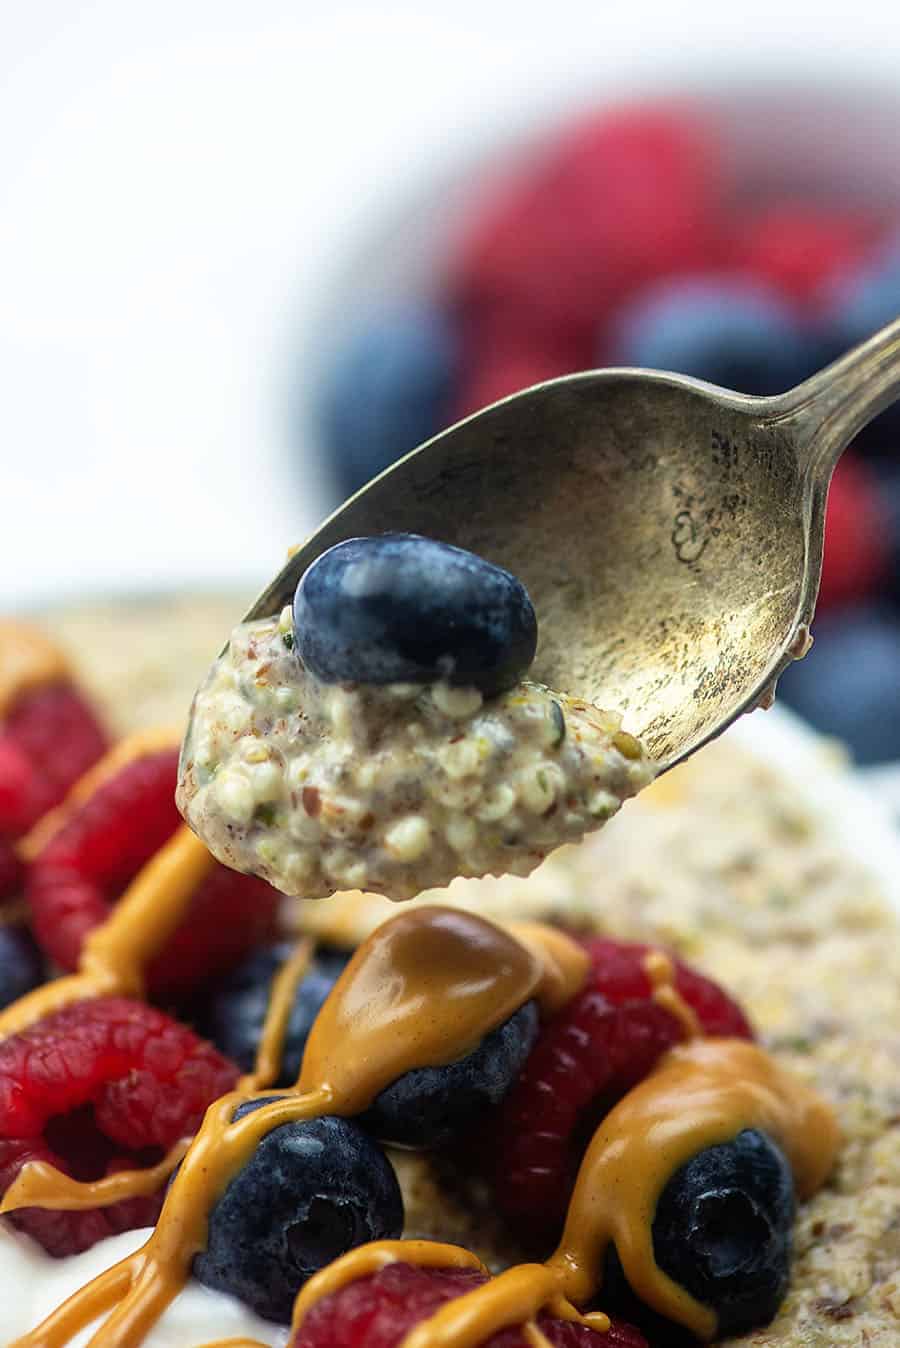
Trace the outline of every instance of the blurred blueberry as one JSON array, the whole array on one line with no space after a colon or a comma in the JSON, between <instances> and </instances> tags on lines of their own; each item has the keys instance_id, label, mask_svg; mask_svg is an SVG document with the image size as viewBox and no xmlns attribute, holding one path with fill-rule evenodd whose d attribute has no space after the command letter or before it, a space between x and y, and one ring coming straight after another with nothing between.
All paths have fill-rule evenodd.
<instances>
[{"instance_id":1,"label":"blurred blueberry","mask_svg":"<svg viewBox=\"0 0 900 1348\"><path fill-rule=\"evenodd\" d=\"M861 764L900 759L900 619L885 606L872 605L815 620L814 644L807 658L790 666L778 682L778 695L822 732L844 739Z\"/></svg>"},{"instance_id":2,"label":"blurred blueberry","mask_svg":"<svg viewBox=\"0 0 900 1348\"><path fill-rule=\"evenodd\" d=\"M5 1007L45 981L46 974L42 955L29 931L23 926L9 924L0 926L0 1008Z\"/></svg>"},{"instance_id":3,"label":"blurred blueberry","mask_svg":"<svg viewBox=\"0 0 900 1348\"><path fill-rule=\"evenodd\" d=\"M876 471L880 504L883 511L887 535L888 569L884 584L884 591L894 604L900 606L900 454L898 454L898 463L883 461L877 464ZM900 439L896 444L900 451Z\"/></svg>"},{"instance_id":4,"label":"blurred blueberry","mask_svg":"<svg viewBox=\"0 0 900 1348\"><path fill-rule=\"evenodd\" d=\"M622 311L613 340L613 357L616 363L668 370L693 376L748 394L770 395L786 391L816 371L822 363L823 348L819 338L803 325L794 312L772 289L739 276L671 279L645 291Z\"/></svg>"},{"instance_id":5,"label":"blurred blueberry","mask_svg":"<svg viewBox=\"0 0 900 1348\"><path fill-rule=\"evenodd\" d=\"M373 313L347 337L325 377L318 403L319 433L341 496L350 495L394 461L441 429L448 414L457 364L457 338L449 317L434 305L413 302L395 305Z\"/></svg>"},{"instance_id":6,"label":"blurred blueberry","mask_svg":"<svg viewBox=\"0 0 900 1348\"><path fill-rule=\"evenodd\" d=\"M829 282L819 298L829 359L835 359L900 315L900 234L895 234L862 266L843 273ZM900 457L900 403L895 403L865 429L859 438L860 445L872 453Z\"/></svg>"}]
</instances>

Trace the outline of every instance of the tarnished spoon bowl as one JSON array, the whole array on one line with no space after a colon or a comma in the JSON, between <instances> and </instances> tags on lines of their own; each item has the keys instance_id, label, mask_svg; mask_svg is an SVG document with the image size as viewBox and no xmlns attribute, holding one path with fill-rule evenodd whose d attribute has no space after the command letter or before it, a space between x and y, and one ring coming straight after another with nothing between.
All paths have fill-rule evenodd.
<instances>
[{"instance_id":1,"label":"tarnished spoon bowl","mask_svg":"<svg viewBox=\"0 0 900 1348\"><path fill-rule=\"evenodd\" d=\"M532 676L564 692L625 712L625 727L641 737L662 769L671 767L769 695L780 672L805 650L821 573L825 501L833 467L855 433L900 394L900 319L806 383L776 398L751 398L676 375L633 369L606 369L553 380L503 400L455 425L400 460L337 510L293 556L246 616L265 617L290 602L300 575L322 551L348 537L400 530L419 532L469 549L517 573L527 585L537 610L541 639Z\"/></svg>"}]
</instances>

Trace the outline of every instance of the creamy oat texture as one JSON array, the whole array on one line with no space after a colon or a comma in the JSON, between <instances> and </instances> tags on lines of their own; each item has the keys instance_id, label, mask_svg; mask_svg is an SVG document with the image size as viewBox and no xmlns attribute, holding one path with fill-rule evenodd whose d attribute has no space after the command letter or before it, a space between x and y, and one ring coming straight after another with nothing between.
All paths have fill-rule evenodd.
<instances>
[{"instance_id":1,"label":"creamy oat texture","mask_svg":"<svg viewBox=\"0 0 900 1348\"><path fill-rule=\"evenodd\" d=\"M744 1348L896 1348L900 1341L900 980L897 976L900 923L863 861L835 843L836 821L806 803L803 784L751 757L729 736L650 788L600 835L556 853L526 880L457 881L441 897L503 920L537 915L672 946L731 988L751 1014L768 1048L835 1103L845 1137L832 1182L798 1213L794 1275L788 1297L774 1324L727 1343ZM197 681L216 648L216 634L201 600L192 626L190 604L182 603L177 621L164 609L147 613L131 679L105 679L104 654L117 648L115 611L66 618L63 631L78 632L72 660L88 667L95 687L105 692L110 712L122 727L132 725L150 690L155 720L176 721L184 713L186 689ZM428 1157L404 1154L397 1162L407 1210L407 1233L465 1243L497 1268L518 1254L499 1228L479 1187L443 1173ZM341 930L348 941L357 941L395 909L383 898L350 894L295 908L297 928ZM206 1302L193 1282L178 1302L195 1316L166 1337L161 1323L152 1348L189 1348L215 1337L221 1320L204 1318ZM5 1304L28 1295L38 1264L0 1259L0 1292ZM821 763L801 769L816 788L839 772L823 751ZM284 1340L258 1332L248 1318L230 1331L278 1344ZM67 1276L78 1260L64 1260L58 1287L61 1295L76 1283ZM90 1252L92 1271L114 1258L104 1245ZM741 739L752 741L761 713L755 713ZM165 659L175 624L178 659ZM139 1232L118 1239L138 1245Z\"/></svg>"},{"instance_id":2,"label":"creamy oat texture","mask_svg":"<svg viewBox=\"0 0 900 1348\"><path fill-rule=\"evenodd\" d=\"M445 685L324 685L307 671L293 649L291 610L286 608L280 618L239 625L195 697L191 733L185 748L177 799L184 817L220 861L234 869L259 875L286 894L314 898L357 887L403 900L462 876L530 872L556 847L600 826L654 776L639 742L621 729L621 718L527 681L485 701L477 689Z\"/></svg>"}]
</instances>

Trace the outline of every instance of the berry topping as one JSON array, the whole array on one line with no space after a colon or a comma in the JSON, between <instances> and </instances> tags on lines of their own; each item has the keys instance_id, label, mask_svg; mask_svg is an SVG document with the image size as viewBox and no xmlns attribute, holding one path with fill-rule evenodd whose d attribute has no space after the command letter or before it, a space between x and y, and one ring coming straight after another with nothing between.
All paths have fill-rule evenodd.
<instances>
[{"instance_id":1,"label":"berry topping","mask_svg":"<svg viewBox=\"0 0 900 1348\"><path fill-rule=\"evenodd\" d=\"M36 937L47 955L66 970L76 967L86 935L103 921L127 885L181 824L174 800L178 754L175 748L137 757L104 782L71 815L46 844L30 868L27 889ZM280 896L263 881L228 870L216 863L199 887L181 926L147 971L148 987L157 994L181 991L196 983L198 972L210 977L229 969L251 947L272 935Z\"/></svg>"},{"instance_id":2,"label":"berry topping","mask_svg":"<svg viewBox=\"0 0 900 1348\"><path fill-rule=\"evenodd\" d=\"M11 839L0 836L0 903L19 894L25 884L25 868ZM2 765L0 765L0 774L2 774Z\"/></svg>"},{"instance_id":3,"label":"berry topping","mask_svg":"<svg viewBox=\"0 0 900 1348\"><path fill-rule=\"evenodd\" d=\"M492 1149L496 1200L503 1213L537 1238L555 1236L561 1227L579 1163L595 1126L611 1107L650 1072L662 1054L684 1038L684 1028L670 1012L653 1000L651 983L644 966L649 947L594 937L584 942L592 961L586 985L561 1013L542 1027L521 1075L497 1113ZM752 1031L742 1012L715 983L676 960L675 989L695 1012L708 1035L752 1038Z\"/></svg>"},{"instance_id":4,"label":"berry topping","mask_svg":"<svg viewBox=\"0 0 900 1348\"><path fill-rule=\"evenodd\" d=\"M78 1180L97 1179L126 1167L154 1165L176 1142L196 1131L209 1104L235 1084L238 1069L211 1046L165 1014L142 1003L122 998L100 998L73 1004L0 1043L0 1191L5 1192L27 1160L45 1161ZM157 1195L84 1211L55 1211L26 1207L7 1218L42 1244L50 1254L60 1257L84 1250L106 1236L155 1222L162 1199Z\"/></svg>"},{"instance_id":5,"label":"berry topping","mask_svg":"<svg viewBox=\"0 0 900 1348\"><path fill-rule=\"evenodd\" d=\"M863 212L801 201L783 201L767 207L747 221L742 217L734 242L731 261L735 267L749 272L761 281L799 302L808 302L829 279L859 263L871 248L876 232L875 222Z\"/></svg>"},{"instance_id":6,"label":"berry topping","mask_svg":"<svg viewBox=\"0 0 900 1348\"><path fill-rule=\"evenodd\" d=\"M530 311L549 327L592 331L608 317L611 307L638 287L671 271L701 266L715 255L719 159L706 127L687 110L671 106L644 106L584 119L535 159L492 203L484 203L463 247L457 282L458 293L473 308L513 302L522 312Z\"/></svg>"},{"instance_id":7,"label":"berry topping","mask_svg":"<svg viewBox=\"0 0 900 1348\"><path fill-rule=\"evenodd\" d=\"M506 1096L526 1060L538 1034L538 1012L535 1002L526 1003L502 1024L489 1033L470 1054L445 1066L415 1069L405 1074L379 1094L361 1121L374 1134L387 1142L410 1147L432 1147L444 1144L479 1121L480 1116L499 1103Z\"/></svg>"},{"instance_id":8,"label":"berry topping","mask_svg":"<svg viewBox=\"0 0 900 1348\"><path fill-rule=\"evenodd\" d=\"M762 285L736 276L709 276L671 280L645 292L619 315L614 351L616 363L654 368L694 376L739 392L762 395L784 392L813 374L823 362L821 345L802 326L788 305L775 292Z\"/></svg>"},{"instance_id":9,"label":"berry topping","mask_svg":"<svg viewBox=\"0 0 900 1348\"><path fill-rule=\"evenodd\" d=\"M341 496L349 496L403 455L436 433L448 420L451 389L455 373L457 340L451 324L441 311L426 304L406 304L375 312L347 338L326 375L318 406L319 431Z\"/></svg>"},{"instance_id":10,"label":"berry topping","mask_svg":"<svg viewBox=\"0 0 900 1348\"><path fill-rule=\"evenodd\" d=\"M31 935L24 926L0 923L0 1009L7 1006L44 981L45 973L42 956Z\"/></svg>"},{"instance_id":11,"label":"berry topping","mask_svg":"<svg viewBox=\"0 0 900 1348\"><path fill-rule=\"evenodd\" d=\"M397 1348L407 1333L438 1311L443 1305L486 1284L488 1276L475 1270L433 1268L394 1262L373 1275L363 1277L315 1304L304 1318L289 1348ZM604 1334L574 1323L559 1320L543 1313L536 1319L542 1333L553 1348L648 1348L644 1337L629 1325L614 1321ZM533 1348L534 1338L527 1338L517 1327L496 1332L478 1348Z\"/></svg>"},{"instance_id":12,"label":"berry topping","mask_svg":"<svg viewBox=\"0 0 900 1348\"><path fill-rule=\"evenodd\" d=\"M208 1012L200 1019L209 1038L246 1073L253 1069L269 1005L273 979L295 948L291 943L280 943L256 951L240 964L215 991ZM349 959L349 952L319 947L297 989L287 1025L280 1073L274 1085L290 1085L298 1079L306 1041L316 1016Z\"/></svg>"},{"instance_id":13,"label":"berry topping","mask_svg":"<svg viewBox=\"0 0 900 1348\"><path fill-rule=\"evenodd\" d=\"M789 1276L794 1205L792 1172L784 1154L768 1137L756 1130L744 1130L731 1142L701 1151L669 1180L659 1200L653 1224L654 1254L659 1267L700 1301L717 1311L719 1334L739 1334L773 1319L786 1291Z\"/></svg>"},{"instance_id":14,"label":"berry topping","mask_svg":"<svg viewBox=\"0 0 900 1348\"><path fill-rule=\"evenodd\" d=\"M889 503L879 494L879 484L869 463L846 454L836 468L828 494L822 576L818 600L818 609L855 602L876 590L889 565Z\"/></svg>"},{"instance_id":15,"label":"berry topping","mask_svg":"<svg viewBox=\"0 0 900 1348\"><path fill-rule=\"evenodd\" d=\"M94 764L106 748L105 737L93 713L79 692L65 682L32 689L16 699L0 733L0 834L16 836L24 832L45 812L60 802L73 783Z\"/></svg>"},{"instance_id":16,"label":"berry topping","mask_svg":"<svg viewBox=\"0 0 900 1348\"><path fill-rule=\"evenodd\" d=\"M403 1201L393 1169L375 1142L354 1121L327 1116L277 1126L261 1140L247 1165L230 1182L210 1214L206 1250L194 1259L194 1275L207 1286L236 1295L262 1317L289 1324L296 1294L308 1278L336 1258L362 1243L399 1237L403 1223ZM254 1099L235 1110L236 1120L265 1102Z\"/></svg>"},{"instance_id":17,"label":"berry topping","mask_svg":"<svg viewBox=\"0 0 900 1348\"><path fill-rule=\"evenodd\" d=\"M444 681L456 685L473 685L489 695L511 687L527 671L534 657L537 638L536 617L526 590L514 575L465 550L412 534L389 534L348 540L324 552L303 575L294 598L294 633L297 652L312 674L327 683L344 681L377 684Z\"/></svg>"}]
</instances>

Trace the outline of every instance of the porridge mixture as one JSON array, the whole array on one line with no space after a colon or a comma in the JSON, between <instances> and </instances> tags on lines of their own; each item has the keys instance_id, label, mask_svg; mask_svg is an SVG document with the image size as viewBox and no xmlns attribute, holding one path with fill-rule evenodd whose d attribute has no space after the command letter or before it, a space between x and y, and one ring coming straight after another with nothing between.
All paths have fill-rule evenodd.
<instances>
[{"instance_id":1,"label":"porridge mixture","mask_svg":"<svg viewBox=\"0 0 900 1348\"><path fill-rule=\"evenodd\" d=\"M459 875L528 874L560 843L576 841L614 815L622 803L650 782L653 770L637 739L621 729L621 718L527 680L486 699L477 688L446 684L323 684L305 667L294 650L291 609L276 618L238 626L194 700L191 733L184 752L178 802L186 819L218 859L237 870L258 874L287 894L313 898L357 887L404 900Z\"/></svg>"},{"instance_id":2,"label":"porridge mixture","mask_svg":"<svg viewBox=\"0 0 900 1348\"><path fill-rule=\"evenodd\" d=\"M773 1324L730 1342L752 1348L895 1348L900 1341L900 985L896 977L899 925L863 862L833 848L825 826L789 781L726 741L709 747L642 795L600 835L556 853L527 879L456 880L440 898L500 920L542 917L670 946L734 991L776 1057L832 1101L844 1135L838 1166L829 1184L798 1215L793 1276L788 1297ZM105 611L66 616L52 625L93 687L106 692L107 709L120 728L162 719L178 722L191 688L216 649L223 608L185 601L173 612L166 606L144 608L139 626L144 637L126 678L106 678L104 665L120 615ZM518 1256L493 1217L419 1155L396 1158L407 1208L407 1232L464 1243L496 1268ZM341 894L326 904L296 906L297 929L342 928L347 940L358 940L397 909L390 902L372 895ZM162 652L177 650L174 668ZM823 772L834 771L823 750Z\"/></svg>"}]
</instances>

